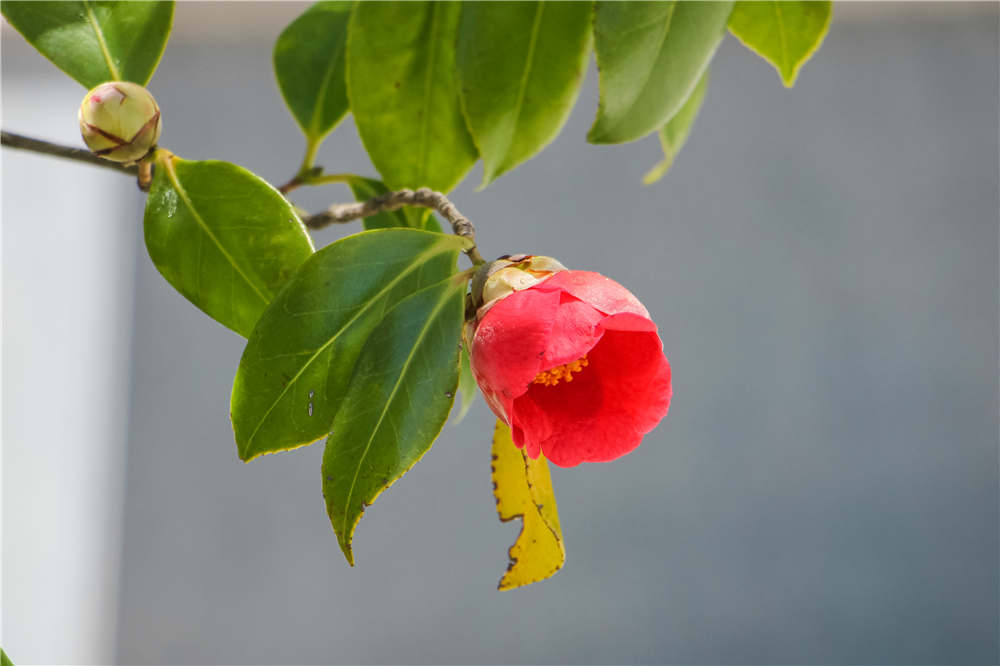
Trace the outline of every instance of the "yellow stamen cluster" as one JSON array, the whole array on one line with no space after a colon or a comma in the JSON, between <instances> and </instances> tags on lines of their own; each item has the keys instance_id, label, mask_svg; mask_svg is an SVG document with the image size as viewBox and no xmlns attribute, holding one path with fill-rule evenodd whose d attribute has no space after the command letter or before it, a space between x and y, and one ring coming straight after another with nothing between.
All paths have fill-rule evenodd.
<instances>
[{"instance_id":1,"label":"yellow stamen cluster","mask_svg":"<svg viewBox=\"0 0 1000 666\"><path fill-rule=\"evenodd\" d=\"M573 373L582 371L583 368L590 364L585 354L583 357L572 362L555 367L540 373L534 378L533 383L548 386L556 386L561 379L570 383L573 379Z\"/></svg>"}]
</instances>

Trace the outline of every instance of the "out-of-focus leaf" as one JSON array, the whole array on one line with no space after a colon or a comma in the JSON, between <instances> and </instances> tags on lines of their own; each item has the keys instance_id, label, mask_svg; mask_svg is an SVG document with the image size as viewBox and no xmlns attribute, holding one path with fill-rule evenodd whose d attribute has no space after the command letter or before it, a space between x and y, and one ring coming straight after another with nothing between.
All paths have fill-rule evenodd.
<instances>
[{"instance_id":1,"label":"out-of-focus leaf","mask_svg":"<svg viewBox=\"0 0 1000 666\"><path fill-rule=\"evenodd\" d=\"M437 220L428 209L407 206L394 211L382 212L363 219L363 225L366 230L389 228L412 228L438 232L442 230ZM357 201L365 201L390 191L380 180L358 177L351 179L348 183Z\"/></svg>"},{"instance_id":2,"label":"out-of-focus leaf","mask_svg":"<svg viewBox=\"0 0 1000 666\"><path fill-rule=\"evenodd\" d=\"M447 192L461 180L476 161L477 152L462 117L455 77L455 33L461 4L450 2L363 2L356 5L350 22L347 57L347 83L352 112L364 146L386 185L393 189L422 187Z\"/></svg>"},{"instance_id":3,"label":"out-of-focus leaf","mask_svg":"<svg viewBox=\"0 0 1000 666\"><path fill-rule=\"evenodd\" d=\"M234 381L231 410L239 457L247 461L264 454L295 448L315 441L329 431L346 392L364 343L389 309L418 290L446 279L455 269L458 253L468 248L470 242L460 237L411 229L386 229L355 234L337 241L320 250L304 264L261 317L246 346Z\"/></svg>"},{"instance_id":4,"label":"out-of-focus leaf","mask_svg":"<svg viewBox=\"0 0 1000 666\"><path fill-rule=\"evenodd\" d=\"M347 26L353 4L349 1L325 1L314 4L288 26L280 35L274 46L273 61L279 88L289 108L311 145L317 145L339 122L349 109L345 79L345 55L347 36Z\"/></svg>"},{"instance_id":5,"label":"out-of-focus leaf","mask_svg":"<svg viewBox=\"0 0 1000 666\"><path fill-rule=\"evenodd\" d=\"M463 345L461 360L459 386L460 406L454 416L453 423L458 423L462 421L468 413L475 401L477 393L478 386L471 368L471 364L469 354Z\"/></svg>"},{"instance_id":6,"label":"out-of-focus leaf","mask_svg":"<svg viewBox=\"0 0 1000 666\"><path fill-rule=\"evenodd\" d=\"M453 277L414 293L389 311L372 333L362 350L345 396L331 428L322 463L323 491L330 520L346 559L353 565L352 539L355 528L365 509L390 485L412 467L431 446L446 420L453 403L459 375L459 346L466 280Z\"/></svg>"},{"instance_id":7,"label":"out-of-focus leaf","mask_svg":"<svg viewBox=\"0 0 1000 666\"><path fill-rule=\"evenodd\" d=\"M190 301L216 320L243 336L249 336L261 314L284 283L313 252L311 240L290 203L270 185L252 173L236 165L219 161L185 161L161 150L157 153L155 174L146 204L144 220L145 241L151 259L166 280Z\"/></svg>"},{"instance_id":8,"label":"out-of-focus leaf","mask_svg":"<svg viewBox=\"0 0 1000 666\"><path fill-rule=\"evenodd\" d=\"M483 186L537 154L556 136L564 124L580 91L590 44L591 4L582 2L482 2L464 3L458 35L457 60L464 112L484 164Z\"/></svg>"},{"instance_id":9,"label":"out-of-focus leaf","mask_svg":"<svg viewBox=\"0 0 1000 666\"><path fill-rule=\"evenodd\" d=\"M133 82L144 85L149 81L162 55L171 28L174 6L173 1L143 2L124 2L91 0L44 2L4 0L0 5L3 15L39 52L70 76L89 89L103 82L115 80Z\"/></svg>"},{"instance_id":10,"label":"out-of-focus leaf","mask_svg":"<svg viewBox=\"0 0 1000 666\"><path fill-rule=\"evenodd\" d=\"M735 4L728 26L730 31L749 48L774 66L786 87L792 87L802 66L820 46L828 30L832 14L832 2L828 1L751 1L741 0Z\"/></svg>"},{"instance_id":11,"label":"out-of-focus leaf","mask_svg":"<svg viewBox=\"0 0 1000 666\"><path fill-rule=\"evenodd\" d=\"M11 661L9 657L4 650L0 647L0 666L14 666L13 662Z\"/></svg>"},{"instance_id":12,"label":"out-of-focus leaf","mask_svg":"<svg viewBox=\"0 0 1000 666\"><path fill-rule=\"evenodd\" d=\"M658 133L662 149L664 153L664 158L646 173L643 179L644 185L649 185L659 180L668 170L686 141L704 98L710 72L706 70L688 99L675 115Z\"/></svg>"},{"instance_id":13,"label":"out-of-focus leaf","mask_svg":"<svg viewBox=\"0 0 1000 666\"><path fill-rule=\"evenodd\" d=\"M518 518L522 518L522 529L516 541L509 550L510 563L498 586L499 590L512 589L543 580L555 574L565 562L565 549L547 461L542 454L533 460L524 455L522 450L514 445L509 427L498 419L494 432L492 450L492 472L498 515L503 522Z\"/></svg>"},{"instance_id":14,"label":"out-of-focus leaf","mask_svg":"<svg viewBox=\"0 0 1000 666\"><path fill-rule=\"evenodd\" d=\"M675 115L691 94L714 54L725 33L726 24L733 2L616 2L602 1L596 3L594 29L600 93L597 117L587 136L591 143L621 143L639 139L660 128Z\"/></svg>"}]
</instances>

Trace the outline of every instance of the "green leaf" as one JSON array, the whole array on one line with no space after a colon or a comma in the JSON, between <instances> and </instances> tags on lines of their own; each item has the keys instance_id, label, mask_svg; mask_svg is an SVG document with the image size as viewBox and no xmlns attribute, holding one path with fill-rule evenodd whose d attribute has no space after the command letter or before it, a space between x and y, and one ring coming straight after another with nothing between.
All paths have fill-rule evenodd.
<instances>
[{"instance_id":1,"label":"green leaf","mask_svg":"<svg viewBox=\"0 0 1000 666\"><path fill-rule=\"evenodd\" d=\"M373 332L362 350L342 404L331 427L322 462L323 491L330 520L346 559L353 565L352 536L363 512L385 489L412 467L429 448L439 433L453 404L459 373L459 345L463 316L466 281L452 277L413 294L390 311Z\"/></svg>"},{"instance_id":2,"label":"green leaf","mask_svg":"<svg viewBox=\"0 0 1000 666\"><path fill-rule=\"evenodd\" d=\"M454 47L460 4L451 2L363 2L356 5L350 24L347 57L347 86L355 121L364 146L387 186L393 189L422 187L447 192L463 178L477 159L477 152L462 117L454 74Z\"/></svg>"},{"instance_id":3,"label":"green leaf","mask_svg":"<svg viewBox=\"0 0 1000 666\"><path fill-rule=\"evenodd\" d=\"M478 391L478 386L474 375L471 368L471 361L468 352L463 345L461 357L460 374L459 385L458 389L461 400L460 408L454 417L454 423L458 423L462 421L468 413L474 403Z\"/></svg>"},{"instance_id":4,"label":"green leaf","mask_svg":"<svg viewBox=\"0 0 1000 666\"><path fill-rule=\"evenodd\" d=\"M114 80L129 81L144 85L149 81L162 55L171 27L174 5L172 1L150 2L125 2L103 1L44 2L4 0L0 5L3 15L38 51L66 73L89 89L103 82Z\"/></svg>"},{"instance_id":5,"label":"green leaf","mask_svg":"<svg viewBox=\"0 0 1000 666\"><path fill-rule=\"evenodd\" d=\"M832 14L832 3L828 1L805 2L791 1L774 2L741 1L736 3L729 21L729 30L749 48L774 66L786 87L792 87L802 66L820 46L829 28Z\"/></svg>"},{"instance_id":6,"label":"green leaf","mask_svg":"<svg viewBox=\"0 0 1000 666\"><path fill-rule=\"evenodd\" d=\"M537 459L528 458L523 451L514 445L509 427L498 419L494 432L492 450L492 475L498 515L504 523L518 517L522 519L522 529L517 539L509 550L509 565L498 586L499 590L513 589L543 580L555 574L565 563L565 549L547 461L541 453Z\"/></svg>"},{"instance_id":7,"label":"green leaf","mask_svg":"<svg viewBox=\"0 0 1000 666\"><path fill-rule=\"evenodd\" d=\"M459 237L411 229L386 229L359 233L337 241L317 252L306 262L261 317L246 346L234 382L231 406L234 431L240 458L247 461L264 454L295 448L315 441L328 432L343 399L362 347L387 310L425 286L442 281L454 272L459 252L469 248L469 242Z\"/></svg>"},{"instance_id":8,"label":"green leaf","mask_svg":"<svg viewBox=\"0 0 1000 666\"><path fill-rule=\"evenodd\" d=\"M408 206L393 211L383 212L363 219L363 225L366 230L389 228L413 228L439 232L443 231L438 222L429 209L424 209ZM390 191L381 181L367 178L357 177L349 179L348 184L357 201L365 201Z\"/></svg>"},{"instance_id":9,"label":"green leaf","mask_svg":"<svg viewBox=\"0 0 1000 666\"><path fill-rule=\"evenodd\" d=\"M286 28L275 43L273 59L276 76L281 93L311 146L317 145L339 122L349 110L345 79L345 56L348 22L353 5L352 1L330 1L315 3Z\"/></svg>"},{"instance_id":10,"label":"green leaf","mask_svg":"<svg viewBox=\"0 0 1000 666\"><path fill-rule=\"evenodd\" d=\"M709 70L706 70L693 91L679 111L675 115L658 133L662 149L664 153L664 159L657 164L644 175L643 182L646 186L659 180L668 170L686 141L704 98L709 77Z\"/></svg>"},{"instance_id":11,"label":"green leaf","mask_svg":"<svg viewBox=\"0 0 1000 666\"><path fill-rule=\"evenodd\" d=\"M11 661L9 657L4 650L0 647L0 666L14 666L13 662Z\"/></svg>"},{"instance_id":12,"label":"green leaf","mask_svg":"<svg viewBox=\"0 0 1000 666\"><path fill-rule=\"evenodd\" d=\"M484 163L483 187L539 152L556 136L566 121L582 85L590 43L591 4L582 2L476 2L463 4L457 44L457 62L465 116Z\"/></svg>"},{"instance_id":13,"label":"green leaf","mask_svg":"<svg viewBox=\"0 0 1000 666\"><path fill-rule=\"evenodd\" d=\"M211 317L243 336L248 336L261 314L280 288L313 251L311 240L290 203L265 181L241 167L221 161L185 161L161 150L157 153L155 174L146 204L144 220L145 241L151 259L165 279L185 297Z\"/></svg>"},{"instance_id":14,"label":"green leaf","mask_svg":"<svg viewBox=\"0 0 1000 666\"><path fill-rule=\"evenodd\" d=\"M599 101L597 117L587 136L588 142L600 144L629 142L640 138L661 127L676 114L691 94L723 38L732 2L602 2L595 4L595 49L599 73Z\"/></svg>"}]
</instances>

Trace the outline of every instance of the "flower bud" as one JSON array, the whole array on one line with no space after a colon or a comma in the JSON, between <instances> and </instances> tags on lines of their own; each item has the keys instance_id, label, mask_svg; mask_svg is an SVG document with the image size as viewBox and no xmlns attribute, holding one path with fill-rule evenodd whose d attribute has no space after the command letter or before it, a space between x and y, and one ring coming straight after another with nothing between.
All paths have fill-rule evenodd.
<instances>
[{"instance_id":1,"label":"flower bud","mask_svg":"<svg viewBox=\"0 0 1000 666\"><path fill-rule=\"evenodd\" d=\"M113 81L100 84L91 90L83 100L78 113L79 124L84 142L93 153L103 158L120 163L134 163L147 155L155 146L161 132L160 111L155 99L144 87L131 82Z\"/></svg>"}]
</instances>

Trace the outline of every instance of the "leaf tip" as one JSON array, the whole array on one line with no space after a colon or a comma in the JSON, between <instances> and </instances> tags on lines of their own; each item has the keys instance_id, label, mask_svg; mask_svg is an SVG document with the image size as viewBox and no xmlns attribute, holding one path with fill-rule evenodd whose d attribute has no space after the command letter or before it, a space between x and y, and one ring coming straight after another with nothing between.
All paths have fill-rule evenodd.
<instances>
[{"instance_id":1,"label":"leaf tip","mask_svg":"<svg viewBox=\"0 0 1000 666\"><path fill-rule=\"evenodd\" d=\"M610 144L615 142L602 130L598 127L598 123L596 121L594 125L589 131L586 136L586 142L597 145Z\"/></svg>"},{"instance_id":2,"label":"leaf tip","mask_svg":"<svg viewBox=\"0 0 1000 666\"><path fill-rule=\"evenodd\" d=\"M651 185L662 179L672 165L672 158L665 158L651 168L642 178L642 185L647 186Z\"/></svg>"},{"instance_id":3,"label":"leaf tip","mask_svg":"<svg viewBox=\"0 0 1000 666\"><path fill-rule=\"evenodd\" d=\"M355 562L352 548L350 542L340 542L340 546L346 560L351 567L355 567Z\"/></svg>"}]
</instances>

